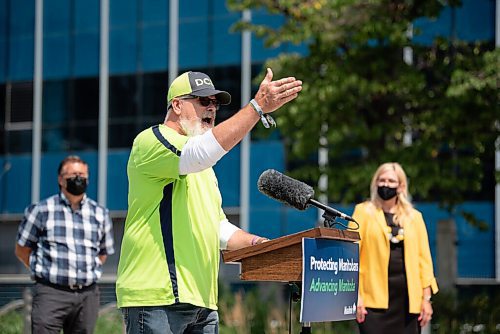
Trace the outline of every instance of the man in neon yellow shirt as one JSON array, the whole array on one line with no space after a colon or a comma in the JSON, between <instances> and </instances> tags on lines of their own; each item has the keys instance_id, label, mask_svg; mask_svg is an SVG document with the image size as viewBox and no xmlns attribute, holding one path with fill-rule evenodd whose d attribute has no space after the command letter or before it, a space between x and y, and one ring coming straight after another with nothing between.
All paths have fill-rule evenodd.
<instances>
[{"instance_id":1,"label":"man in neon yellow shirt","mask_svg":"<svg viewBox=\"0 0 500 334\"><path fill-rule=\"evenodd\" d=\"M215 126L216 112L220 105L230 104L231 97L228 92L216 90L210 78L202 72L186 72L173 81L168 92L168 110L164 123L145 130L136 137L129 158L127 170L129 180L128 211L122 244L116 289L118 305L122 309L128 333L218 333L217 288L220 249L235 249L263 242L265 238L250 234L229 223L222 209L222 200L212 166L225 154L243 139L260 119L267 128L275 122L269 114L288 102L296 98L302 87L302 82L292 77L272 81L273 73L269 68L254 99L229 119Z\"/></svg>"}]
</instances>

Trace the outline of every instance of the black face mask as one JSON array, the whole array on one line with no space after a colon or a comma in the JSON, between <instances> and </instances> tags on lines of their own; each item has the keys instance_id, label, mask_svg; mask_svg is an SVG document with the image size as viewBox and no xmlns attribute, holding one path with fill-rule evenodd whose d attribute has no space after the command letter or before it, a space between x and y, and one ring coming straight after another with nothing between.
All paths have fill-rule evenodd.
<instances>
[{"instance_id":1,"label":"black face mask","mask_svg":"<svg viewBox=\"0 0 500 334\"><path fill-rule=\"evenodd\" d=\"M377 188L377 192L380 197L384 200L388 200L391 199L397 195L397 188L393 188L385 186L380 186Z\"/></svg>"},{"instance_id":2,"label":"black face mask","mask_svg":"<svg viewBox=\"0 0 500 334\"><path fill-rule=\"evenodd\" d=\"M66 190L71 194L77 196L82 194L86 191L87 187L87 179L80 176L76 176L71 178L66 179Z\"/></svg>"}]
</instances>

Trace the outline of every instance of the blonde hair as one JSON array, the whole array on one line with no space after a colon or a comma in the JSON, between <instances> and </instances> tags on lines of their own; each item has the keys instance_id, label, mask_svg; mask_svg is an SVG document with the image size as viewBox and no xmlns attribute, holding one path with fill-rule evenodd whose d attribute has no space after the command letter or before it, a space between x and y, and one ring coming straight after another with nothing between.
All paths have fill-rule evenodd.
<instances>
[{"instance_id":1,"label":"blonde hair","mask_svg":"<svg viewBox=\"0 0 500 334\"><path fill-rule=\"evenodd\" d=\"M372 178L370 188L370 201L374 206L381 209L383 200L380 197L377 192L378 186L377 182L380 175L388 171L394 171L397 176L399 184L398 188L402 187L402 191L398 191L397 196L395 214L393 220L395 224L402 227L404 220L410 217L413 206L409 198L407 177L401 165L395 162L388 162L379 166Z\"/></svg>"}]
</instances>

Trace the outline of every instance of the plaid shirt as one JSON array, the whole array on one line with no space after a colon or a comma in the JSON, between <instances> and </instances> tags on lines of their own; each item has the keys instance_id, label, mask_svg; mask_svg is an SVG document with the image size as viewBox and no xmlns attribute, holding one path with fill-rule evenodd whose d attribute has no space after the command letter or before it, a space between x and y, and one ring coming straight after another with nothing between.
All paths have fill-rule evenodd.
<instances>
[{"instance_id":1,"label":"plaid shirt","mask_svg":"<svg viewBox=\"0 0 500 334\"><path fill-rule=\"evenodd\" d=\"M20 246L30 247L33 251L30 256L30 267L33 280L37 277L62 286L81 285L87 286L97 281L102 273L102 265L97 255L110 255L114 253L112 227L112 223L107 209L101 206L85 195L83 199L79 210L73 211L70 203L64 194L60 193L28 207L18 229L17 242Z\"/></svg>"}]
</instances>

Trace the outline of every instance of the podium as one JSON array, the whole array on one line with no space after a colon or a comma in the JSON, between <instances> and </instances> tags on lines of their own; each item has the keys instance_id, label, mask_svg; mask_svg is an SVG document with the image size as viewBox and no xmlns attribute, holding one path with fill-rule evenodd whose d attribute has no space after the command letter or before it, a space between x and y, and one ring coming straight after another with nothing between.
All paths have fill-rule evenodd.
<instances>
[{"instance_id":1,"label":"podium","mask_svg":"<svg viewBox=\"0 0 500 334\"><path fill-rule=\"evenodd\" d=\"M361 239L358 232L324 227L319 227L274 239L264 243L231 251L223 251L222 255L224 263L241 263L240 272L240 279L246 281L266 281L285 282L289 284L301 286L303 275L303 255L302 242L303 238L318 239L326 239L344 241L353 243ZM292 292L290 300L289 330L291 334L292 302L293 298L296 302L301 298L297 296L294 297ZM310 322L302 322L302 327L301 334L307 334L311 333L311 329Z\"/></svg>"},{"instance_id":2,"label":"podium","mask_svg":"<svg viewBox=\"0 0 500 334\"><path fill-rule=\"evenodd\" d=\"M285 236L260 244L230 251L223 251L222 255L224 263L241 263L240 279L247 281L271 281L293 283L299 283L302 279L302 238L315 238L341 240L351 242L355 242L360 240L359 233L354 231L334 229L336 228L317 227L312 229Z\"/></svg>"}]
</instances>

